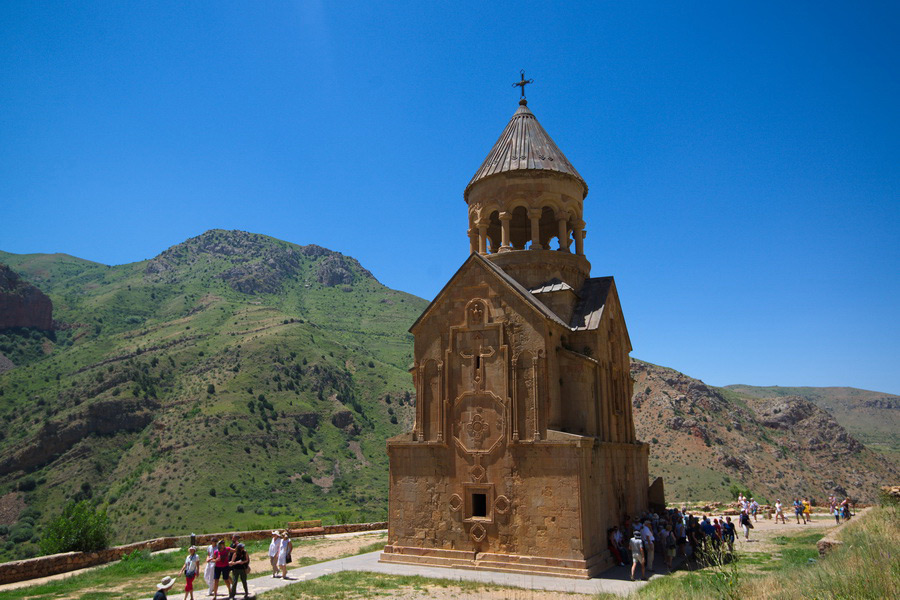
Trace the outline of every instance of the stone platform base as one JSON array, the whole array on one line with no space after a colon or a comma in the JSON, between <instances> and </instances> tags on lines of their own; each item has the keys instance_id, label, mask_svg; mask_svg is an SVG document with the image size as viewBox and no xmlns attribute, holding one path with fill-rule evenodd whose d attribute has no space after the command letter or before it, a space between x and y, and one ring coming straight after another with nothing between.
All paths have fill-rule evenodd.
<instances>
[{"instance_id":1,"label":"stone platform base","mask_svg":"<svg viewBox=\"0 0 900 600\"><path fill-rule=\"evenodd\" d=\"M593 578L614 565L607 551L584 560L488 553L477 553L473 551L451 550L387 545L378 562L433 566L451 568L481 570L585 579Z\"/></svg>"}]
</instances>

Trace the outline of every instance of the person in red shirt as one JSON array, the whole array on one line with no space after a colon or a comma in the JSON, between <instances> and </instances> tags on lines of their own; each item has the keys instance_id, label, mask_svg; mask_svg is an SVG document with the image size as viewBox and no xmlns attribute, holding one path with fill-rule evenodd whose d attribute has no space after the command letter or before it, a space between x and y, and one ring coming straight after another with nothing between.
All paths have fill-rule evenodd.
<instances>
[{"instance_id":1,"label":"person in red shirt","mask_svg":"<svg viewBox=\"0 0 900 600\"><path fill-rule=\"evenodd\" d=\"M226 595L229 595L231 586L229 565L233 549L226 547L224 540L219 540L217 544L217 548L213 555L215 568L214 575L215 579L213 591L213 598L217 597L217 592L219 585L219 579L222 578L225 585Z\"/></svg>"}]
</instances>

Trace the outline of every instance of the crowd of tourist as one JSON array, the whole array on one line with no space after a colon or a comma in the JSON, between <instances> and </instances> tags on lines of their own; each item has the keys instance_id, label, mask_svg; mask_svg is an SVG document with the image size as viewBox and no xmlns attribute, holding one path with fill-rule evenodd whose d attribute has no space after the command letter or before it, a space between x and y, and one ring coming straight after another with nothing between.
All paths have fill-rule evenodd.
<instances>
[{"instance_id":1,"label":"crowd of tourist","mask_svg":"<svg viewBox=\"0 0 900 600\"><path fill-rule=\"evenodd\" d=\"M239 582L242 586L244 599L249 596L247 576L250 571L250 557L238 534L234 534L231 539L231 544L226 547L226 541L222 539L207 547L203 577L208 587L208 595L215 598L219 596L220 579L224 585L223 596L233 600L236 596ZM272 570L272 577L277 578L290 579L287 574L287 565L292 562L293 544L286 530L273 530L268 553ZM184 600L194 600L193 583L200 570L200 559L195 546L190 546L184 564L178 574L185 576L185 587ZM166 576L158 586L154 600L166 600L168 591L173 587L176 579Z\"/></svg>"},{"instance_id":2,"label":"crowd of tourist","mask_svg":"<svg viewBox=\"0 0 900 600\"><path fill-rule=\"evenodd\" d=\"M659 553L667 570L671 571L675 556L700 556L723 545L727 546L728 551L732 551L736 535L735 525L729 515L722 520L705 516L701 519L684 509L673 508L665 511L662 515L655 513L647 513L636 519L626 518L621 529L617 526L609 530L608 546L615 560L622 566L631 561L631 577L634 581L639 565L642 579L646 579L648 572L652 573ZM752 529L749 513L742 511L740 518L741 525Z\"/></svg>"},{"instance_id":3,"label":"crowd of tourist","mask_svg":"<svg viewBox=\"0 0 900 600\"><path fill-rule=\"evenodd\" d=\"M693 514L685 507L668 509L661 513L646 513L637 518L625 517L622 527L616 526L608 530L608 547L615 561L622 567L631 562L631 579L635 581L638 567L644 580L654 569L658 554L670 572L673 560L678 555L695 559L713 558L724 560L733 552L738 526L745 541L750 541L750 533L758 519L763 507L753 498L739 495L736 505L738 512L734 522L729 514L721 518ZM849 500L840 501L835 496L829 499L831 513L839 524L852 516ZM808 498L795 498L794 505L798 524L811 522L812 504ZM786 524L783 503L778 498L771 510L776 523Z\"/></svg>"}]
</instances>

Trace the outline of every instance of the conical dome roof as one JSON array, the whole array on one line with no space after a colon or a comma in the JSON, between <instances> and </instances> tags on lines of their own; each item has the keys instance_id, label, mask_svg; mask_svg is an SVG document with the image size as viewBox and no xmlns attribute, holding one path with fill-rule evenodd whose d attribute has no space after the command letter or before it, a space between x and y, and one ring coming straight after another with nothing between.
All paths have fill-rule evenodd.
<instances>
[{"instance_id":1,"label":"conical dome roof","mask_svg":"<svg viewBox=\"0 0 900 600\"><path fill-rule=\"evenodd\" d=\"M588 190L587 184L543 128L523 100L506 127L482 164L466 187L464 196L468 196L469 189L478 181L501 173L522 170L553 171L574 177L583 185L585 196Z\"/></svg>"}]
</instances>

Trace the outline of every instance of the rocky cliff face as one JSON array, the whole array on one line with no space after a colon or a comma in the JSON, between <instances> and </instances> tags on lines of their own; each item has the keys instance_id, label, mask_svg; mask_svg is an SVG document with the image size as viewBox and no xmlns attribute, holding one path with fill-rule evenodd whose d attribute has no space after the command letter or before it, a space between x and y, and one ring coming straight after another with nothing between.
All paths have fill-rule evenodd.
<instances>
[{"instance_id":1,"label":"rocky cliff face","mask_svg":"<svg viewBox=\"0 0 900 600\"><path fill-rule=\"evenodd\" d=\"M52 329L52 301L36 287L24 281L6 265L0 264L0 329L19 327L32 327L44 330Z\"/></svg>"},{"instance_id":2,"label":"rocky cliff face","mask_svg":"<svg viewBox=\"0 0 900 600\"><path fill-rule=\"evenodd\" d=\"M128 399L97 402L63 419L46 421L34 437L23 442L17 447L8 450L0 461L0 476L19 470L28 471L44 465L65 453L79 441L90 435L111 435L122 431L131 432L140 431L152 421L153 411L159 407L157 403L144 400Z\"/></svg>"},{"instance_id":3,"label":"rocky cliff face","mask_svg":"<svg viewBox=\"0 0 900 600\"><path fill-rule=\"evenodd\" d=\"M766 398L744 396L727 389L716 388L673 370L633 360L632 375L635 380L633 403L638 438L650 443L651 475L663 475L669 500L708 499L722 496L731 485L738 484L769 500L797 495L808 495L819 498L835 493L866 501L874 500L880 482L897 480L900 474L895 465L868 449L851 435L826 411L798 396Z\"/></svg>"}]
</instances>

